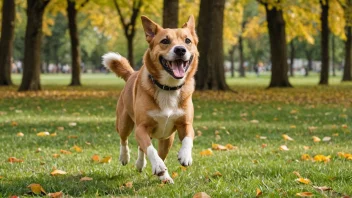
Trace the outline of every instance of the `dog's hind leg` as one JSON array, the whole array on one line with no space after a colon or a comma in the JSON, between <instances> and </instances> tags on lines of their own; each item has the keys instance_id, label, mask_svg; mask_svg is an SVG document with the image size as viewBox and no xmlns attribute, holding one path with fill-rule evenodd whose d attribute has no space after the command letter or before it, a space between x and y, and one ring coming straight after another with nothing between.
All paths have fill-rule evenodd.
<instances>
[{"instance_id":1,"label":"dog's hind leg","mask_svg":"<svg viewBox=\"0 0 352 198\"><path fill-rule=\"evenodd\" d=\"M174 132L168 139L159 140L158 149L158 154L163 161L165 161L166 158L170 150L174 140L175 134Z\"/></svg>"},{"instance_id":2,"label":"dog's hind leg","mask_svg":"<svg viewBox=\"0 0 352 198\"><path fill-rule=\"evenodd\" d=\"M132 119L131 119L126 111L123 111L122 113L121 111L117 117L116 124L116 128L120 136L120 152L119 161L123 164L121 165L126 165L129 161L130 160L130 156L128 144L128 137L131 133L133 129L134 124Z\"/></svg>"}]
</instances>

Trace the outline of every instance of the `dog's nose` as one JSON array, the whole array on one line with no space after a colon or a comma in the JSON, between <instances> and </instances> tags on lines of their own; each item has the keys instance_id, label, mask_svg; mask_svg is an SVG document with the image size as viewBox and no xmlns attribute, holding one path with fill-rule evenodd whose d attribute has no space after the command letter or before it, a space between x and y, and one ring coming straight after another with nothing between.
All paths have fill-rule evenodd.
<instances>
[{"instance_id":1,"label":"dog's nose","mask_svg":"<svg viewBox=\"0 0 352 198\"><path fill-rule=\"evenodd\" d=\"M186 51L185 47L179 46L174 48L174 53L179 56L184 56L186 52Z\"/></svg>"}]
</instances>

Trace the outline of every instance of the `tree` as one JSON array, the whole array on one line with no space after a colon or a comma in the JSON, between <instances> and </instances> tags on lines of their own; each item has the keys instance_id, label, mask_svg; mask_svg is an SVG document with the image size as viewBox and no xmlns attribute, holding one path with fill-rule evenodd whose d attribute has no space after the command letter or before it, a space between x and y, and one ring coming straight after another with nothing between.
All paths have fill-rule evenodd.
<instances>
[{"instance_id":1,"label":"tree","mask_svg":"<svg viewBox=\"0 0 352 198\"><path fill-rule=\"evenodd\" d=\"M329 28L328 24L329 8L329 0L320 0L321 10L322 8L321 17L321 61L321 65L320 80L319 85L328 85L329 71Z\"/></svg>"},{"instance_id":2,"label":"tree","mask_svg":"<svg viewBox=\"0 0 352 198\"><path fill-rule=\"evenodd\" d=\"M131 7L132 13L129 19L130 20L126 20L126 15L123 14L120 6L117 0L113 0L114 4L115 7L119 16L121 24L122 24L124 30L124 34L127 40L128 51L128 55L127 58L130 63L131 67L135 67L134 60L134 54L133 41L136 31L136 21L138 17L140 11L143 4L143 0L133 0L132 5L132 9Z\"/></svg>"},{"instance_id":3,"label":"tree","mask_svg":"<svg viewBox=\"0 0 352 198\"><path fill-rule=\"evenodd\" d=\"M339 2L342 7L343 7L345 15L346 25L345 30L346 34L345 49L345 63L343 73L342 81L352 81L352 0L344 0L344 3L342 0L340 1Z\"/></svg>"},{"instance_id":4,"label":"tree","mask_svg":"<svg viewBox=\"0 0 352 198\"><path fill-rule=\"evenodd\" d=\"M177 28L178 26L178 16L179 0L164 0L163 3L163 28Z\"/></svg>"},{"instance_id":5,"label":"tree","mask_svg":"<svg viewBox=\"0 0 352 198\"><path fill-rule=\"evenodd\" d=\"M288 79L287 71L288 71L287 57L286 36L285 25L285 21L283 17L283 12L279 5L271 5L263 0L258 1L265 6L267 22L267 27L268 27L270 43L271 58L272 68L271 66L272 73L269 88L274 87L292 87ZM281 2L280 0L276 2Z\"/></svg>"},{"instance_id":6,"label":"tree","mask_svg":"<svg viewBox=\"0 0 352 198\"><path fill-rule=\"evenodd\" d=\"M71 82L68 86L81 86L80 76L81 74L81 63L80 46L79 37L76 19L77 13L78 11L75 0L67 0L67 9L69 25L68 24L71 42L71 54L72 66L72 70L71 74L72 74ZM80 3L79 8L81 8L90 0L86 0L81 4Z\"/></svg>"},{"instance_id":7,"label":"tree","mask_svg":"<svg viewBox=\"0 0 352 198\"><path fill-rule=\"evenodd\" d=\"M197 29L198 34L199 38L199 43L198 47L200 55L199 65L199 69L196 75L196 89L201 90L228 90L229 88L225 81L224 65L223 44L223 26L224 12L225 0L201 0L200 6L199 17L199 23Z\"/></svg>"},{"instance_id":8,"label":"tree","mask_svg":"<svg viewBox=\"0 0 352 198\"><path fill-rule=\"evenodd\" d=\"M23 69L23 75L21 84L18 91L27 91L31 90L35 91L37 90L41 90L40 79L40 62L41 64L40 56L42 36L42 30L43 16L45 8L51 0L27 0L27 12L26 10L27 18L27 22L25 38Z\"/></svg>"},{"instance_id":9,"label":"tree","mask_svg":"<svg viewBox=\"0 0 352 198\"><path fill-rule=\"evenodd\" d=\"M289 67L290 76L293 77L294 75L294 65L295 51L295 47L294 40L291 40L290 45L289 43L290 47L290 67L289 65L290 69Z\"/></svg>"},{"instance_id":10,"label":"tree","mask_svg":"<svg viewBox=\"0 0 352 198\"><path fill-rule=\"evenodd\" d=\"M6 86L11 85L13 84L11 78L11 72L13 48L14 35L15 19L15 4L14 0L5 0L3 1L2 12L2 18L0 48L0 86Z\"/></svg>"}]
</instances>

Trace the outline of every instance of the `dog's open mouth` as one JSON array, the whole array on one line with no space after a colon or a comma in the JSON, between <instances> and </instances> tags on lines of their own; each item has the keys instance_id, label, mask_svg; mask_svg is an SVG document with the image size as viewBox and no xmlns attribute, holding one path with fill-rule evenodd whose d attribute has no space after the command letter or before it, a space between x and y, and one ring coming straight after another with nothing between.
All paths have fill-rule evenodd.
<instances>
[{"instance_id":1,"label":"dog's open mouth","mask_svg":"<svg viewBox=\"0 0 352 198\"><path fill-rule=\"evenodd\" d=\"M185 61L181 59L177 59L173 61L169 61L165 59L161 56L160 55L159 60L164 69L174 78L177 79L182 79L185 75L186 71L188 70L189 66L192 61L193 57L193 54L188 61Z\"/></svg>"}]
</instances>

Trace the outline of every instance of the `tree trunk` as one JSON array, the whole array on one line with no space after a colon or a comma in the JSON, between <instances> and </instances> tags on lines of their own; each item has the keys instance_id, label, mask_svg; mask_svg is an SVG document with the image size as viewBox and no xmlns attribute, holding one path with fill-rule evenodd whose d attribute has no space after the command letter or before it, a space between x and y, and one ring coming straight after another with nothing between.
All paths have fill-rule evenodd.
<instances>
[{"instance_id":1,"label":"tree trunk","mask_svg":"<svg viewBox=\"0 0 352 198\"><path fill-rule=\"evenodd\" d=\"M230 66L231 76L233 79L235 75L234 73L235 67L234 62L234 58L235 46L233 45L229 51L230 61Z\"/></svg>"},{"instance_id":2,"label":"tree trunk","mask_svg":"<svg viewBox=\"0 0 352 198\"><path fill-rule=\"evenodd\" d=\"M126 36L127 40L128 48L128 57L127 57L131 66L135 65L134 64L134 51L133 40L133 36Z\"/></svg>"},{"instance_id":3,"label":"tree trunk","mask_svg":"<svg viewBox=\"0 0 352 198\"><path fill-rule=\"evenodd\" d=\"M18 91L27 91L32 90L34 91L41 90L40 80L41 62L40 58L41 50L42 32L42 28L43 16L45 8L50 0L27 0L27 23L25 37L24 55L23 68L23 75L21 84Z\"/></svg>"},{"instance_id":4,"label":"tree trunk","mask_svg":"<svg viewBox=\"0 0 352 198\"><path fill-rule=\"evenodd\" d=\"M306 55L308 63L306 68L305 69L306 73L305 71L305 76L309 76L309 71L313 70L312 69L313 64L312 55L312 51L306 50Z\"/></svg>"},{"instance_id":5,"label":"tree trunk","mask_svg":"<svg viewBox=\"0 0 352 198\"><path fill-rule=\"evenodd\" d=\"M2 12L2 24L0 46L0 86L6 86L11 85L13 84L11 78L12 59L13 49L14 32L15 22L15 4L14 0L5 0L3 1Z\"/></svg>"},{"instance_id":6,"label":"tree trunk","mask_svg":"<svg viewBox=\"0 0 352 198\"><path fill-rule=\"evenodd\" d=\"M69 30L71 42L71 69L72 67L71 73L72 77L71 78L71 82L68 86L81 86L80 76L81 74L81 60L80 51L79 36L77 28L76 15L77 17L76 2L71 0L67 0L67 3L68 23Z\"/></svg>"},{"instance_id":7,"label":"tree trunk","mask_svg":"<svg viewBox=\"0 0 352 198\"><path fill-rule=\"evenodd\" d=\"M239 62L240 60L239 69L239 73L240 77L245 77L244 59L243 46L243 38L241 34L239 37Z\"/></svg>"},{"instance_id":8,"label":"tree trunk","mask_svg":"<svg viewBox=\"0 0 352 198\"><path fill-rule=\"evenodd\" d=\"M331 40L332 44L332 62L331 60L332 64L332 68L333 76L336 76L335 67L335 37L333 36L331 37L332 41Z\"/></svg>"},{"instance_id":9,"label":"tree trunk","mask_svg":"<svg viewBox=\"0 0 352 198\"><path fill-rule=\"evenodd\" d=\"M177 28L178 26L178 14L179 4L179 0L164 0L163 3L163 27L166 28Z\"/></svg>"},{"instance_id":10,"label":"tree trunk","mask_svg":"<svg viewBox=\"0 0 352 198\"><path fill-rule=\"evenodd\" d=\"M200 6L199 17L199 23L197 28L198 32L199 40L199 45L198 45L200 54L199 69L196 75L196 89L201 90L228 90L229 88L225 80L224 64L223 49L223 26L224 8L225 0L201 0Z\"/></svg>"},{"instance_id":11,"label":"tree trunk","mask_svg":"<svg viewBox=\"0 0 352 198\"><path fill-rule=\"evenodd\" d=\"M324 1L320 0L321 8L322 8L321 19L322 28L321 37L321 61L322 61L321 65L320 80L319 85L328 85L329 71L329 33L328 20L329 0Z\"/></svg>"},{"instance_id":12,"label":"tree trunk","mask_svg":"<svg viewBox=\"0 0 352 198\"><path fill-rule=\"evenodd\" d=\"M345 63L344 68L342 81L352 81L352 26L348 26L347 29L347 40L345 43Z\"/></svg>"},{"instance_id":13,"label":"tree trunk","mask_svg":"<svg viewBox=\"0 0 352 198\"><path fill-rule=\"evenodd\" d=\"M265 5L267 16L268 27L270 40L271 58L272 67L271 70L271 79L270 83L269 88L274 87L292 87L288 79L287 70L288 72L287 55L286 35L285 28L285 22L283 16L282 10L278 10L278 9L274 7L270 10L268 4Z\"/></svg>"},{"instance_id":14,"label":"tree trunk","mask_svg":"<svg viewBox=\"0 0 352 198\"><path fill-rule=\"evenodd\" d=\"M290 76L293 77L294 75L294 66L295 50L294 42L293 39L290 43Z\"/></svg>"}]
</instances>

